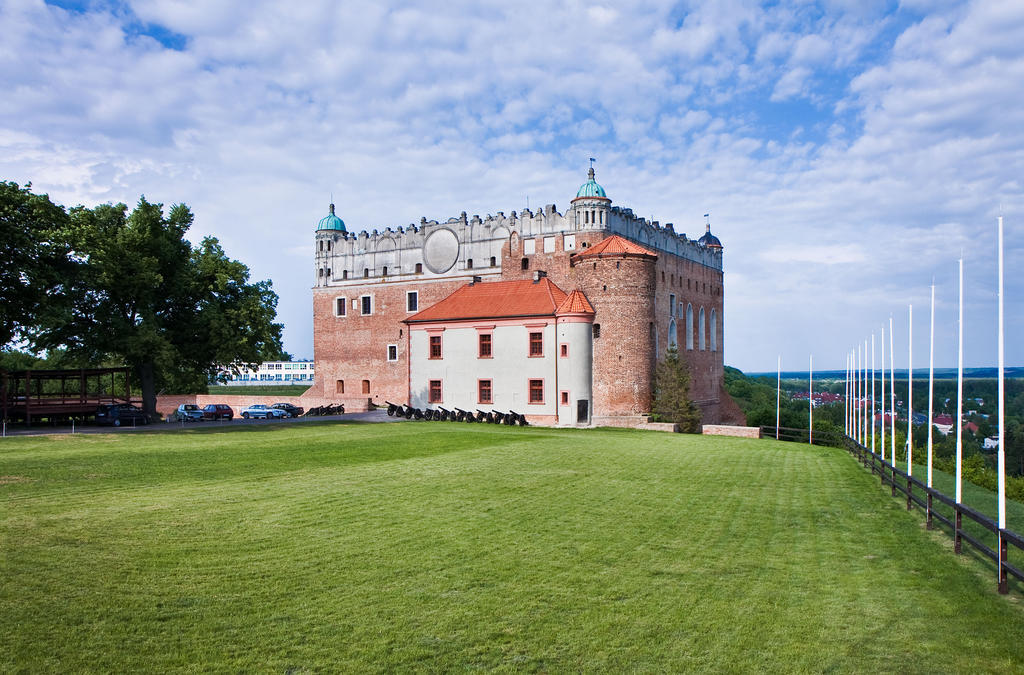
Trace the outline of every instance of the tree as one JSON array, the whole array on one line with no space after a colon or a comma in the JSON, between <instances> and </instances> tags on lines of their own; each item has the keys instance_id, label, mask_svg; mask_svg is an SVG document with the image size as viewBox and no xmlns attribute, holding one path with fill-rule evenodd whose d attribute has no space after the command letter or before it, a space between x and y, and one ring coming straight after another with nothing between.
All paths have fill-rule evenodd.
<instances>
[{"instance_id":1,"label":"tree","mask_svg":"<svg viewBox=\"0 0 1024 675\"><path fill-rule=\"evenodd\" d=\"M47 299L50 294L59 294L71 264L66 237L68 216L64 209L50 201L47 195L36 195L30 192L30 184L20 188L15 182L0 181L0 293L0 348L6 347L14 340L23 338L40 313L48 311L55 304Z\"/></svg>"},{"instance_id":2,"label":"tree","mask_svg":"<svg viewBox=\"0 0 1024 675\"><path fill-rule=\"evenodd\" d=\"M220 364L254 364L281 356L281 325L274 322L277 298L269 282L248 283L249 272L244 264L228 259L215 238L206 238L196 249L184 238L194 219L187 205L173 205L165 218L162 205L150 203L143 197L130 215L125 204L71 209L70 237L74 252L73 283L64 287L63 311L43 317L33 335L33 344L40 349L65 348L70 356L99 361L115 356L134 369L141 386L144 409L153 413L158 389L169 386L205 386Z\"/></svg>"},{"instance_id":3,"label":"tree","mask_svg":"<svg viewBox=\"0 0 1024 675\"><path fill-rule=\"evenodd\" d=\"M652 411L660 419L678 424L683 433L700 433L701 412L689 397L689 390L691 377L687 366L679 357L678 351L675 345L670 345L664 359L657 364L655 372L655 387Z\"/></svg>"}]
</instances>

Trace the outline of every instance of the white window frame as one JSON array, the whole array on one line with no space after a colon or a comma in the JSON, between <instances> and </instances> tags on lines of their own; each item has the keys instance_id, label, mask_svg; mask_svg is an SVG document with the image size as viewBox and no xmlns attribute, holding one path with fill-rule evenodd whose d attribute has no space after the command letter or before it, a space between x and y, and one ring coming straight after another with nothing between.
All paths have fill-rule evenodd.
<instances>
[{"instance_id":1,"label":"white window frame","mask_svg":"<svg viewBox=\"0 0 1024 675\"><path fill-rule=\"evenodd\" d=\"M413 313L418 312L418 291L408 291L406 294L406 313ZM412 309L409 308L411 298L415 298L416 307Z\"/></svg>"},{"instance_id":2,"label":"white window frame","mask_svg":"<svg viewBox=\"0 0 1024 675\"><path fill-rule=\"evenodd\" d=\"M388 344L387 347L387 362L396 362L398 359L398 351L397 344ZM394 358L392 358L392 351L394 354Z\"/></svg>"},{"instance_id":3,"label":"white window frame","mask_svg":"<svg viewBox=\"0 0 1024 675\"><path fill-rule=\"evenodd\" d=\"M373 295L362 295L359 299L360 307L359 305L360 315L363 316L368 316L373 314ZM368 304L363 301L368 299L369 311L364 311L364 304Z\"/></svg>"},{"instance_id":4,"label":"white window frame","mask_svg":"<svg viewBox=\"0 0 1024 675\"><path fill-rule=\"evenodd\" d=\"M334 316L341 318L347 316L347 301L348 303L347 297L341 296L336 296L334 299ZM338 314L339 302L340 301L340 305L343 309L343 313Z\"/></svg>"}]
</instances>

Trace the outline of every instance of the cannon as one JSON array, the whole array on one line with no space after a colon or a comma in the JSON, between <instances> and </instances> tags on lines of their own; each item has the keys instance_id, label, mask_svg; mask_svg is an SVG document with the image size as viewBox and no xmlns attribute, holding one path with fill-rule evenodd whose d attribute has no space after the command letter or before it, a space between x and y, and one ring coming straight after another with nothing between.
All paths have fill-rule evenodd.
<instances>
[{"instance_id":1,"label":"cannon","mask_svg":"<svg viewBox=\"0 0 1024 675\"><path fill-rule=\"evenodd\" d=\"M402 411L403 407L401 404L395 404L388 401L384 401L387 405L387 412L388 416L394 416Z\"/></svg>"},{"instance_id":2,"label":"cannon","mask_svg":"<svg viewBox=\"0 0 1024 675\"><path fill-rule=\"evenodd\" d=\"M519 424L519 426L527 426L529 425L524 415L513 412L515 411L510 411L510 417L512 418L509 424L512 425Z\"/></svg>"},{"instance_id":3,"label":"cannon","mask_svg":"<svg viewBox=\"0 0 1024 675\"><path fill-rule=\"evenodd\" d=\"M422 410L418 408L414 408L413 411L413 418L417 420L419 420L423 418L423 412Z\"/></svg>"},{"instance_id":4,"label":"cannon","mask_svg":"<svg viewBox=\"0 0 1024 675\"><path fill-rule=\"evenodd\" d=\"M476 421L480 422L493 423L493 416L491 413L483 411L478 409Z\"/></svg>"},{"instance_id":5,"label":"cannon","mask_svg":"<svg viewBox=\"0 0 1024 675\"><path fill-rule=\"evenodd\" d=\"M500 424L504 421L505 414L497 410L492 410L492 422L495 424Z\"/></svg>"},{"instance_id":6,"label":"cannon","mask_svg":"<svg viewBox=\"0 0 1024 675\"><path fill-rule=\"evenodd\" d=\"M427 408L423 412L423 418L427 421L433 421L436 412L432 409Z\"/></svg>"},{"instance_id":7,"label":"cannon","mask_svg":"<svg viewBox=\"0 0 1024 675\"><path fill-rule=\"evenodd\" d=\"M452 413L443 407L439 407L436 415L435 416L435 420L442 421L447 421Z\"/></svg>"},{"instance_id":8,"label":"cannon","mask_svg":"<svg viewBox=\"0 0 1024 675\"><path fill-rule=\"evenodd\" d=\"M454 408L455 414L454 420L458 422L466 421L468 415L470 418L472 415L466 411L458 408Z\"/></svg>"},{"instance_id":9,"label":"cannon","mask_svg":"<svg viewBox=\"0 0 1024 675\"><path fill-rule=\"evenodd\" d=\"M411 419L414 413L414 409L411 405L406 405L404 410L401 414L405 416L407 419Z\"/></svg>"}]
</instances>

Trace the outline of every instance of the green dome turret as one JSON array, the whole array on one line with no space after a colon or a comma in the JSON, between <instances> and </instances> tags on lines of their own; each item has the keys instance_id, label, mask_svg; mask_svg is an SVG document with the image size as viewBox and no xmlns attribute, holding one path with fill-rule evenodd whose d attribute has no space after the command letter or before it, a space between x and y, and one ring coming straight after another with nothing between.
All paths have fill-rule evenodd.
<instances>
[{"instance_id":1,"label":"green dome turret","mask_svg":"<svg viewBox=\"0 0 1024 675\"><path fill-rule=\"evenodd\" d=\"M596 182L594 169L591 167L588 173L588 180L580 187L574 200L581 199L597 199L611 201L607 196L603 187Z\"/></svg>"},{"instance_id":2,"label":"green dome turret","mask_svg":"<svg viewBox=\"0 0 1024 675\"><path fill-rule=\"evenodd\" d=\"M320 220L317 229L318 231L323 230L334 230L343 232L347 231L344 221L335 214L335 205L331 202L329 210L329 214Z\"/></svg>"}]
</instances>

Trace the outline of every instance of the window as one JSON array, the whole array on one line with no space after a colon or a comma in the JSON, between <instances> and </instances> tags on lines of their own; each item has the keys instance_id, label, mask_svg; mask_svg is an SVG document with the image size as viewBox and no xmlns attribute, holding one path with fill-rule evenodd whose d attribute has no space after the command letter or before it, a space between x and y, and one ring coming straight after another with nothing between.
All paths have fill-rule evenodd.
<instances>
[{"instance_id":1,"label":"window","mask_svg":"<svg viewBox=\"0 0 1024 675\"><path fill-rule=\"evenodd\" d=\"M575 235L565 235L563 240L563 244L564 250L575 250L576 246L576 240Z\"/></svg>"},{"instance_id":2,"label":"window","mask_svg":"<svg viewBox=\"0 0 1024 675\"><path fill-rule=\"evenodd\" d=\"M364 268L363 273L363 278L368 278L369 276L369 270L368 268Z\"/></svg>"},{"instance_id":3,"label":"window","mask_svg":"<svg viewBox=\"0 0 1024 675\"><path fill-rule=\"evenodd\" d=\"M387 360L391 362L397 361L397 345L387 345Z\"/></svg>"},{"instance_id":4,"label":"window","mask_svg":"<svg viewBox=\"0 0 1024 675\"><path fill-rule=\"evenodd\" d=\"M569 353L569 347L567 343L560 343L560 358L567 358Z\"/></svg>"},{"instance_id":5,"label":"window","mask_svg":"<svg viewBox=\"0 0 1024 675\"><path fill-rule=\"evenodd\" d=\"M545 253L549 253L554 252L555 248L555 237L545 237L543 241L543 249Z\"/></svg>"},{"instance_id":6,"label":"window","mask_svg":"<svg viewBox=\"0 0 1024 675\"><path fill-rule=\"evenodd\" d=\"M362 393L365 394L369 394L370 392L370 381L366 379L362 380Z\"/></svg>"},{"instance_id":7,"label":"window","mask_svg":"<svg viewBox=\"0 0 1024 675\"><path fill-rule=\"evenodd\" d=\"M336 394L345 394L345 387L344 380L336 380Z\"/></svg>"},{"instance_id":8,"label":"window","mask_svg":"<svg viewBox=\"0 0 1024 675\"><path fill-rule=\"evenodd\" d=\"M319 243L319 250L322 251L324 250L324 242L321 240Z\"/></svg>"},{"instance_id":9,"label":"window","mask_svg":"<svg viewBox=\"0 0 1024 675\"><path fill-rule=\"evenodd\" d=\"M412 291L407 293L407 312L416 312L418 309L418 292Z\"/></svg>"},{"instance_id":10,"label":"window","mask_svg":"<svg viewBox=\"0 0 1024 675\"><path fill-rule=\"evenodd\" d=\"M524 247L524 254L529 255L536 253L536 239L527 239L523 241Z\"/></svg>"},{"instance_id":11,"label":"window","mask_svg":"<svg viewBox=\"0 0 1024 675\"><path fill-rule=\"evenodd\" d=\"M322 268L320 269L318 269L318 275L319 277L323 277L324 273L324 269Z\"/></svg>"},{"instance_id":12,"label":"window","mask_svg":"<svg viewBox=\"0 0 1024 675\"><path fill-rule=\"evenodd\" d=\"M676 298L675 294L670 294L670 317L675 317L676 313Z\"/></svg>"},{"instance_id":13,"label":"window","mask_svg":"<svg viewBox=\"0 0 1024 675\"><path fill-rule=\"evenodd\" d=\"M569 405L569 392L562 390L560 394L561 405L565 406Z\"/></svg>"},{"instance_id":14,"label":"window","mask_svg":"<svg viewBox=\"0 0 1024 675\"><path fill-rule=\"evenodd\" d=\"M416 263L415 266L415 273L417 274L421 274L422 272L422 263Z\"/></svg>"},{"instance_id":15,"label":"window","mask_svg":"<svg viewBox=\"0 0 1024 675\"><path fill-rule=\"evenodd\" d=\"M521 261L521 270L528 270L529 268L529 262L528 258L522 258Z\"/></svg>"},{"instance_id":16,"label":"window","mask_svg":"<svg viewBox=\"0 0 1024 675\"><path fill-rule=\"evenodd\" d=\"M348 272L347 270L343 270L342 277L342 279L348 279Z\"/></svg>"},{"instance_id":17,"label":"window","mask_svg":"<svg viewBox=\"0 0 1024 675\"><path fill-rule=\"evenodd\" d=\"M492 334L488 333L480 333L478 336L478 358L492 358Z\"/></svg>"},{"instance_id":18,"label":"window","mask_svg":"<svg viewBox=\"0 0 1024 675\"><path fill-rule=\"evenodd\" d=\"M705 311L702 306L699 311L698 334L698 342L699 350L703 351L706 350Z\"/></svg>"},{"instance_id":19,"label":"window","mask_svg":"<svg viewBox=\"0 0 1024 675\"><path fill-rule=\"evenodd\" d=\"M717 334L717 314L716 309L712 309L710 317L710 337L711 351L716 352L718 347Z\"/></svg>"},{"instance_id":20,"label":"window","mask_svg":"<svg viewBox=\"0 0 1024 675\"><path fill-rule=\"evenodd\" d=\"M530 379L528 387L529 389L529 404L544 404L544 383L543 379Z\"/></svg>"},{"instance_id":21,"label":"window","mask_svg":"<svg viewBox=\"0 0 1024 675\"><path fill-rule=\"evenodd\" d=\"M492 395L492 381L489 379L478 380L478 403L483 404L493 404Z\"/></svg>"},{"instance_id":22,"label":"window","mask_svg":"<svg viewBox=\"0 0 1024 675\"><path fill-rule=\"evenodd\" d=\"M674 319L669 321L668 335L668 339L669 347L677 346L677 327L676 323Z\"/></svg>"},{"instance_id":23,"label":"window","mask_svg":"<svg viewBox=\"0 0 1024 675\"><path fill-rule=\"evenodd\" d=\"M543 357L543 332L529 332L529 357Z\"/></svg>"},{"instance_id":24,"label":"window","mask_svg":"<svg viewBox=\"0 0 1024 675\"><path fill-rule=\"evenodd\" d=\"M327 241L326 249L327 251L331 251L331 246L332 242L331 241Z\"/></svg>"},{"instance_id":25,"label":"window","mask_svg":"<svg viewBox=\"0 0 1024 675\"><path fill-rule=\"evenodd\" d=\"M442 392L442 380L429 380L429 390L428 403L443 403Z\"/></svg>"},{"instance_id":26,"label":"window","mask_svg":"<svg viewBox=\"0 0 1024 675\"><path fill-rule=\"evenodd\" d=\"M337 297L335 305L335 316L342 317L346 316L347 310L347 299L343 297Z\"/></svg>"},{"instance_id":27,"label":"window","mask_svg":"<svg viewBox=\"0 0 1024 675\"><path fill-rule=\"evenodd\" d=\"M442 359L442 335L431 335L429 338L429 359Z\"/></svg>"},{"instance_id":28,"label":"window","mask_svg":"<svg viewBox=\"0 0 1024 675\"><path fill-rule=\"evenodd\" d=\"M601 326L599 323L595 323L592 330L593 332L593 339L597 339L601 337Z\"/></svg>"},{"instance_id":29,"label":"window","mask_svg":"<svg viewBox=\"0 0 1024 675\"><path fill-rule=\"evenodd\" d=\"M371 296L361 296L361 315L368 315L372 314L372 300Z\"/></svg>"},{"instance_id":30,"label":"window","mask_svg":"<svg viewBox=\"0 0 1024 675\"><path fill-rule=\"evenodd\" d=\"M388 274L388 268L387 266L383 266L382 269L382 276L387 276Z\"/></svg>"},{"instance_id":31,"label":"window","mask_svg":"<svg viewBox=\"0 0 1024 675\"><path fill-rule=\"evenodd\" d=\"M496 257L492 256L490 258L490 267L495 267L496 265Z\"/></svg>"},{"instance_id":32,"label":"window","mask_svg":"<svg viewBox=\"0 0 1024 675\"><path fill-rule=\"evenodd\" d=\"M686 311L686 349L691 351L694 347L694 342L693 337L694 325L692 305L687 304Z\"/></svg>"},{"instance_id":33,"label":"window","mask_svg":"<svg viewBox=\"0 0 1024 675\"><path fill-rule=\"evenodd\" d=\"M466 269L473 269L473 259L467 259Z\"/></svg>"}]
</instances>

